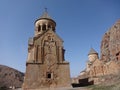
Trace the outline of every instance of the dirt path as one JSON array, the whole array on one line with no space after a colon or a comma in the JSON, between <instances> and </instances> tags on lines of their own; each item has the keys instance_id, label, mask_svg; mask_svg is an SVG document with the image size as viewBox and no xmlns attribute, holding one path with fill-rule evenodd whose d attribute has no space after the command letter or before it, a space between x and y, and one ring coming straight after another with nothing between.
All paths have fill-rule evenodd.
<instances>
[{"instance_id":1,"label":"dirt path","mask_svg":"<svg viewBox=\"0 0 120 90\"><path fill-rule=\"evenodd\" d=\"M54 89L55 90L91 90L85 87L80 87L78 88L66 88ZM21 88L19 89L13 89L16 90L23 90ZM53 89L48 89L51 90ZM35 88L35 90L36 90L36 89ZM38 90L38 89L37 88L37 90Z\"/></svg>"},{"instance_id":2,"label":"dirt path","mask_svg":"<svg viewBox=\"0 0 120 90\"><path fill-rule=\"evenodd\" d=\"M69 89L63 88L57 90L92 90L85 87L80 87L78 88L67 88Z\"/></svg>"},{"instance_id":3,"label":"dirt path","mask_svg":"<svg viewBox=\"0 0 120 90\"><path fill-rule=\"evenodd\" d=\"M69 90L91 90L85 87L78 87L80 88L76 88L68 89ZM64 89L63 88L63 90L64 90Z\"/></svg>"}]
</instances>

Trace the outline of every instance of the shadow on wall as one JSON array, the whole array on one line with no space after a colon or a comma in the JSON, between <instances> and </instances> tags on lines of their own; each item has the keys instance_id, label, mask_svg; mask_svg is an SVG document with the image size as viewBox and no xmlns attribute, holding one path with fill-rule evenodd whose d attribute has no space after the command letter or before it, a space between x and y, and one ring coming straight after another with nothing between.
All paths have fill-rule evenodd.
<instances>
[{"instance_id":1,"label":"shadow on wall","mask_svg":"<svg viewBox=\"0 0 120 90\"><path fill-rule=\"evenodd\" d=\"M94 84L94 81L90 81L89 83L88 79L90 78L85 78L83 79L79 79L79 83L72 83L72 86L73 88L78 87L82 87L92 85Z\"/></svg>"}]
</instances>

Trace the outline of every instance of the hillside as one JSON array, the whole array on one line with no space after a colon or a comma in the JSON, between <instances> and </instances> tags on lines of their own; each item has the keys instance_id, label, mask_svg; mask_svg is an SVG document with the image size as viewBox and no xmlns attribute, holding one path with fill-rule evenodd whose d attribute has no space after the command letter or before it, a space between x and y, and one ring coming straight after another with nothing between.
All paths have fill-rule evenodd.
<instances>
[{"instance_id":1,"label":"hillside","mask_svg":"<svg viewBox=\"0 0 120 90\"><path fill-rule=\"evenodd\" d=\"M91 89L89 90L120 90L120 72L118 75L114 75L104 76L102 78L106 79L105 82L102 83L98 85L92 85L87 87Z\"/></svg>"},{"instance_id":2,"label":"hillside","mask_svg":"<svg viewBox=\"0 0 120 90\"><path fill-rule=\"evenodd\" d=\"M23 82L24 77L24 73L21 72L12 68L2 65L0 65L0 88L7 87L7 88L10 87L14 86L15 87L21 87L21 86Z\"/></svg>"}]
</instances>

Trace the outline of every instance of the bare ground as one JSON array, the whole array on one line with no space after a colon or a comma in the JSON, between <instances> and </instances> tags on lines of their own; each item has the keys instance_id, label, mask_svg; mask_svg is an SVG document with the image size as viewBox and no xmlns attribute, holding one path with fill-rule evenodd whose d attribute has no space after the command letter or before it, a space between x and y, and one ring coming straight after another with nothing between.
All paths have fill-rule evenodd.
<instances>
[{"instance_id":1,"label":"bare ground","mask_svg":"<svg viewBox=\"0 0 120 90\"><path fill-rule=\"evenodd\" d=\"M85 87L80 87L78 88L64 88L54 89L54 90L56 90L92 90ZM17 90L23 90L21 89L14 89ZM53 90L52 88L48 90Z\"/></svg>"}]
</instances>

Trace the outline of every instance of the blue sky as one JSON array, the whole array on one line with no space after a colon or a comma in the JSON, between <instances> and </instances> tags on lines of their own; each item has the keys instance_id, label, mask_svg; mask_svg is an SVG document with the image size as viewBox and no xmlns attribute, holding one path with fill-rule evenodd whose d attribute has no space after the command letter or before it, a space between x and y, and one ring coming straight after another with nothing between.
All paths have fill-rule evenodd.
<instances>
[{"instance_id":1,"label":"blue sky","mask_svg":"<svg viewBox=\"0 0 120 90\"><path fill-rule=\"evenodd\" d=\"M0 0L0 64L6 65L21 71L25 73L26 66L25 68L27 56L28 40L28 38L34 36L34 24L35 20L39 18L44 11L44 8L47 7L49 15L55 20L57 24L56 29L57 34L64 40L64 47L66 51L65 55L65 59L70 62L71 77L76 76L81 72L81 71L85 69L86 62L88 59L87 55L91 47L93 47L100 55L100 43L105 32L119 19L120 19L120 0Z\"/></svg>"}]
</instances>

